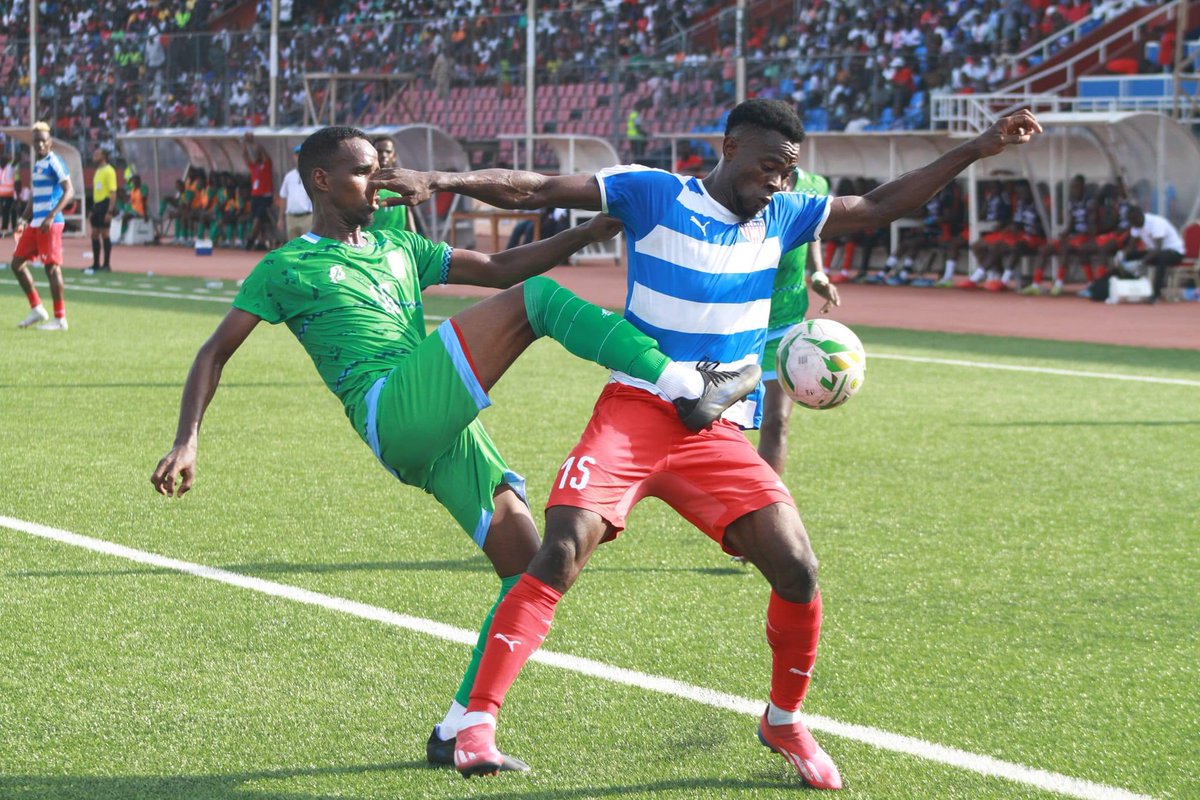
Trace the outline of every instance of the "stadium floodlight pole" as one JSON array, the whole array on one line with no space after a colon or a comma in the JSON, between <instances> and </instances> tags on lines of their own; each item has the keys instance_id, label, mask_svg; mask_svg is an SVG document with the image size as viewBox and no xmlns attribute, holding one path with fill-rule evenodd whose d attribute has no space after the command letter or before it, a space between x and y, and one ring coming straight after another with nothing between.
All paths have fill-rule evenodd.
<instances>
[{"instance_id":1,"label":"stadium floodlight pole","mask_svg":"<svg viewBox=\"0 0 1200 800\"><path fill-rule=\"evenodd\" d=\"M277 124L278 72L279 53L278 48L279 0L271 0L270 44L269 65L269 125L274 128Z\"/></svg>"},{"instance_id":2,"label":"stadium floodlight pole","mask_svg":"<svg viewBox=\"0 0 1200 800\"><path fill-rule=\"evenodd\" d=\"M30 33L29 46L29 89L30 93L29 106L30 119L29 124L31 128L37 121L37 50L36 41L37 37L38 5L37 0L30 0L30 18L29 29Z\"/></svg>"},{"instance_id":3,"label":"stadium floodlight pole","mask_svg":"<svg viewBox=\"0 0 1200 800\"><path fill-rule=\"evenodd\" d=\"M1183 119L1183 99L1181 73L1184 68L1184 41L1187 31L1187 23L1189 15L1189 7L1188 0L1179 0L1175 11L1176 21L1176 27L1173 58L1173 92L1171 117L1177 120Z\"/></svg>"},{"instance_id":4,"label":"stadium floodlight pole","mask_svg":"<svg viewBox=\"0 0 1200 800\"><path fill-rule=\"evenodd\" d=\"M735 69L736 103L739 104L745 101L746 97L745 31L745 19L746 5L745 0L737 0L735 19Z\"/></svg>"},{"instance_id":5,"label":"stadium floodlight pole","mask_svg":"<svg viewBox=\"0 0 1200 800\"><path fill-rule=\"evenodd\" d=\"M534 167L535 88L535 84L536 0L527 0L526 19L526 63L525 67L526 77L525 109L526 145L526 169L532 171Z\"/></svg>"}]
</instances>

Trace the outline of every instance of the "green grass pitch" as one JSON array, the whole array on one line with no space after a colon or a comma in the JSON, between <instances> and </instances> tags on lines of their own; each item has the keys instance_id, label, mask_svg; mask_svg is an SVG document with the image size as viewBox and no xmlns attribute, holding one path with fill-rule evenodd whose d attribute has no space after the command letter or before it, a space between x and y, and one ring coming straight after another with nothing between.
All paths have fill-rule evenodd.
<instances>
[{"instance_id":1,"label":"green grass pitch","mask_svg":"<svg viewBox=\"0 0 1200 800\"><path fill-rule=\"evenodd\" d=\"M788 479L821 560L826 622L807 712L1154 797L1200 797L1200 513L1200 387L973 368L874 357L890 354L1200 381L1200 354L1185 352L857 328L870 359L865 388L840 410L794 413ZM784 798L805 790L789 767L754 739L755 718L534 663L521 675L501 715L500 745L534 765L534 773L470 781L424 764L423 743L456 687L468 648L430 636L68 546L0 527L0 798L288 800L335 798ZM476 628L497 587L488 563L430 497L397 483L378 466L285 328L262 325L230 363L203 426L197 488L180 501L154 495L147 477L171 443L185 370L225 308L192 296L230 294L192 281L113 276L103 284L165 297L75 291L68 296L72 329L63 335L15 330L24 301L7 271L0 276L5 321L0 333L0 514L469 629ZM769 656L762 631L767 585L652 499L637 507L623 536L600 549L560 608L545 648L765 701ZM583 427L606 373L540 341L501 382L483 419L509 461L527 477L536 519L561 461ZM848 798L1031 798L1057 795L1014 782L818 732L846 778ZM434 298L426 313L451 314L462 302Z\"/></svg>"}]
</instances>

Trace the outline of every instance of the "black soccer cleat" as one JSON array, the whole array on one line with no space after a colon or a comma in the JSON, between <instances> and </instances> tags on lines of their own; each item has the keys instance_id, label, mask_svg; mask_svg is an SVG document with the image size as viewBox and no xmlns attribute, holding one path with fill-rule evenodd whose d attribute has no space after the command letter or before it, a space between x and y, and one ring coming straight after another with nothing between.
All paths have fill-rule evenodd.
<instances>
[{"instance_id":1,"label":"black soccer cleat","mask_svg":"<svg viewBox=\"0 0 1200 800\"><path fill-rule=\"evenodd\" d=\"M681 421L689 430L700 431L710 427L729 407L743 399L757 387L761 379L762 371L758 364L750 364L728 372L715 370L716 362L701 362L696 368L705 383L702 393L698 398L677 398L673 402Z\"/></svg>"},{"instance_id":2,"label":"black soccer cleat","mask_svg":"<svg viewBox=\"0 0 1200 800\"><path fill-rule=\"evenodd\" d=\"M426 745L426 754L428 763L435 765L454 766L454 751L456 743L456 736L446 740L439 738L436 727L431 733ZM503 761L497 771L527 772L531 770L529 765L517 758L503 754Z\"/></svg>"}]
</instances>

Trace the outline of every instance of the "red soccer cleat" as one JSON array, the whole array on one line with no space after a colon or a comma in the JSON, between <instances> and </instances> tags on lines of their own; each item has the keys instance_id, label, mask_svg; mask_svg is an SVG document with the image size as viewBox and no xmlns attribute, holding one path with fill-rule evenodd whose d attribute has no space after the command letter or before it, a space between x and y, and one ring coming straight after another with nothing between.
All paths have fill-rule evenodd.
<instances>
[{"instance_id":1,"label":"red soccer cleat","mask_svg":"<svg viewBox=\"0 0 1200 800\"><path fill-rule=\"evenodd\" d=\"M453 755L455 768L465 779L477 775L497 775L504 765L505 758L495 745L495 723L494 719L462 728L458 731Z\"/></svg>"},{"instance_id":2,"label":"red soccer cleat","mask_svg":"<svg viewBox=\"0 0 1200 800\"><path fill-rule=\"evenodd\" d=\"M997 279L986 280L983 286L984 289L991 292L1003 292L1008 290L1008 286L1002 281Z\"/></svg>"},{"instance_id":3,"label":"red soccer cleat","mask_svg":"<svg viewBox=\"0 0 1200 800\"><path fill-rule=\"evenodd\" d=\"M974 289L978 288L978 284L974 281L967 278L958 279L954 284L954 288L965 289Z\"/></svg>"},{"instance_id":4,"label":"red soccer cleat","mask_svg":"<svg viewBox=\"0 0 1200 800\"><path fill-rule=\"evenodd\" d=\"M843 785L838 769L829 756L820 747L804 725L799 722L789 725L769 725L765 712L758 727L758 736L763 745L782 755L795 768L806 783L813 788L832 790L841 789Z\"/></svg>"}]
</instances>

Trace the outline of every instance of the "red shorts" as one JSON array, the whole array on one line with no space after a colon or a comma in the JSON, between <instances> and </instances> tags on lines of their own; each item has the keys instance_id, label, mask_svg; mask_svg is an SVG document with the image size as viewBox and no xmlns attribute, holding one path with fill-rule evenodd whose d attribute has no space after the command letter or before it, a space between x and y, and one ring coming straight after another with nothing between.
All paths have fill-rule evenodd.
<instances>
[{"instance_id":1,"label":"red shorts","mask_svg":"<svg viewBox=\"0 0 1200 800\"><path fill-rule=\"evenodd\" d=\"M1015 245L1019 242L1020 234L1011 230L1006 229L1004 230L998 230L983 234L982 241L986 244L1000 244Z\"/></svg>"},{"instance_id":2,"label":"red shorts","mask_svg":"<svg viewBox=\"0 0 1200 800\"><path fill-rule=\"evenodd\" d=\"M14 259L30 260L35 259L39 261L44 265L61 265L63 261L62 238L65 223L53 223L48 233L43 233L40 226L26 225L18 242L13 255Z\"/></svg>"},{"instance_id":3,"label":"red shorts","mask_svg":"<svg viewBox=\"0 0 1200 800\"><path fill-rule=\"evenodd\" d=\"M624 528L628 513L642 497L653 496L662 499L731 554L739 555L724 544L725 527L744 515L776 503L796 504L776 473L762 459L739 427L720 420L710 430L694 433L683 427L672 404L643 390L612 382L603 391L580 441L560 468L546 506L570 506L596 512L617 530L608 539Z\"/></svg>"},{"instance_id":4,"label":"red shorts","mask_svg":"<svg viewBox=\"0 0 1200 800\"><path fill-rule=\"evenodd\" d=\"M1085 248L1093 239L1086 234L1075 234L1066 236L1059 240L1058 244L1060 248L1079 250Z\"/></svg>"},{"instance_id":5,"label":"red shorts","mask_svg":"<svg viewBox=\"0 0 1200 800\"><path fill-rule=\"evenodd\" d=\"M1017 244L1023 247L1034 249L1039 249L1046 244L1046 239L1042 236L1038 236L1026 233L1020 233Z\"/></svg>"},{"instance_id":6,"label":"red shorts","mask_svg":"<svg viewBox=\"0 0 1200 800\"><path fill-rule=\"evenodd\" d=\"M1114 231L1107 233L1098 235L1095 240L1097 245L1102 246L1113 244L1123 248L1127 243L1129 238L1129 232L1127 231Z\"/></svg>"}]
</instances>

